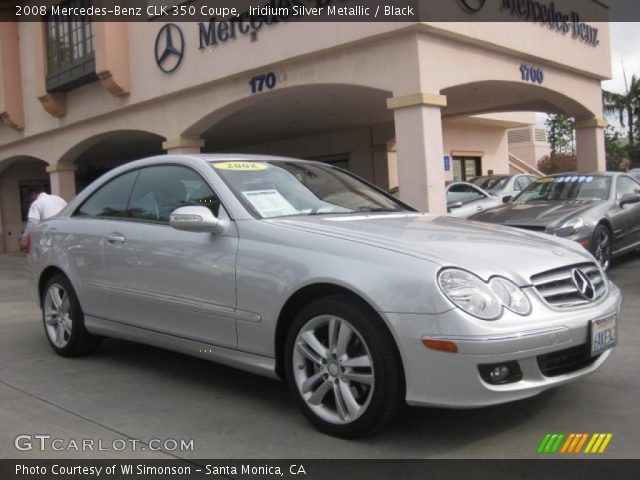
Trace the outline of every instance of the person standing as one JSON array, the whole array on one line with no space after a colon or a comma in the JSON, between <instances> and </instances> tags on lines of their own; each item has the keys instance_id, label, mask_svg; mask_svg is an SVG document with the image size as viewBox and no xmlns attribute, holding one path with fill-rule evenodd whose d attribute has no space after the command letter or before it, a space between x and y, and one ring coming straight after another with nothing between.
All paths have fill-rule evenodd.
<instances>
[{"instance_id":1,"label":"person standing","mask_svg":"<svg viewBox=\"0 0 640 480\"><path fill-rule=\"evenodd\" d=\"M20 246L23 250L27 248L28 241L28 237L31 231L36 225L44 220L57 214L66 206L67 202L59 196L47 194L42 188L34 187L29 190L32 202L28 214L28 221L20 242Z\"/></svg>"}]
</instances>

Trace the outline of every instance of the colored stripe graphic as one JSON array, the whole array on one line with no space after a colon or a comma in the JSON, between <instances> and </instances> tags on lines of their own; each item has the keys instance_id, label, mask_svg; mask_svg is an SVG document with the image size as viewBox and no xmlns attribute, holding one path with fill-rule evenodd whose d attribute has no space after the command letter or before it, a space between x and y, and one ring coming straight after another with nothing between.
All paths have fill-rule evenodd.
<instances>
[{"instance_id":1,"label":"colored stripe graphic","mask_svg":"<svg viewBox=\"0 0 640 480\"><path fill-rule=\"evenodd\" d=\"M567 435L563 433L547 433L538 446L537 453L542 454L552 454L556 453L567 454L577 454L581 453L590 454L603 454L613 437L613 433L596 433L592 434L586 433L571 433ZM583 450L585 443L587 447Z\"/></svg>"},{"instance_id":2,"label":"colored stripe graphic","mask_svg":"<svg viewBox=\"0 0 640 480\"><path fill-rule=\"evenodd\" d=\"M551 434L546 434L545 436L539 445L537 449L537 453L544 453L544 451L545 447L551 436Z\"/></svg>"},{"instance_id":3,"label":"colored stripe graphic","mask_svg":"<svg viewBox=\"0 0 640 480\"><path fill-rule=\"evenodd\" d=\"M611 433L597 433L592 436L586 448L584 453L599 454L603 453L614 435Z\"/></svg>"},{"instance_id":4,"label":"colored stripe graphic","mask_svg":"<svg viewBox=\"0 0 640 480\"><path fill-rule=\"evenodd\" d=\"M547 434L545 436L539 445L536 453L556 453L562 442L565 437L565 433L553 433Z\"/></svg>"}]
</instances>

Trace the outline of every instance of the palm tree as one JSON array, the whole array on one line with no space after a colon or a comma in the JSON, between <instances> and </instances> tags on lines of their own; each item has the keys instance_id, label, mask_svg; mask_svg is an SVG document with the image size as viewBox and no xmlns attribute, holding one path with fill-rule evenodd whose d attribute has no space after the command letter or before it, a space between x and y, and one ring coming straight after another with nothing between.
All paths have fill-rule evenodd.
<instances>
[{"instance_id":1,"label":"palm tree","mask_svg":"<svg viewBox=\"0 0 640 480\"><path fill-rule=\"evenodd\" d=\"M638 117L638 122L640 122L640 78L633 74L630 84L627 87L625 94L616 93L603 90L603 99L604 109L606 113L618 113L621 126L625 128L625 116L628 129L629 146L633 147L635 143L634 130L634 117Z\"/></svg>"}]
</instances>

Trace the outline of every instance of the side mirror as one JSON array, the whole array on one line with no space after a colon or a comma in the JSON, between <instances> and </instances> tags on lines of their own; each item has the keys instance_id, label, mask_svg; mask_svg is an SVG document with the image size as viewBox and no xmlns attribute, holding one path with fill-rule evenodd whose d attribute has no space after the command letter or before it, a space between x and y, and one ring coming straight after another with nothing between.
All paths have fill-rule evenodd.
<instances>
[{"instance_id":1,"label":"side mirror","mask_svg":"<svg viewBox=\"0 0 640 480\"><path fill-rule=\"evenodd\" d=\"M512 201L513 197L512 195L507 195L503 197L502 200L503 203L506 204Z\"/></svg>"},{"instance_id":2,"label":"side mirror","mask_svg":"<svg viewBox=\"0 0 640 480\"><path fill-rule=\"evenodd\" d=\"M213 214L209 208L202 206L187 206L178 208L171 213L169 221L171 227L180 230L194 232L204 232L218 234L225 232L228 222L224 220L219 219Z\"/></svg>"},{"instance_id":3,"label":"side mirror","mask_svg":"<svg viewBox=\"0 0 640 480\"><path fill-rule=\"evenodd\" d=\"M634 193L626 193L622 195L622 196L619 203L621 208L622 206L629 204L633 204L640 203L640 194Z\"/></svg>"},{"instance_id":4,"label":"side mirror","mask_svg":"<svg viewBox=\"0 0 640 480\"><path fill-rule=\"evenodd\" d=\"M463 205L464 204L460 201L456 202L454 202L450 204L447 205L447 210L450 211L454 209L461 208Z\"/></svg>"}]
</instances>

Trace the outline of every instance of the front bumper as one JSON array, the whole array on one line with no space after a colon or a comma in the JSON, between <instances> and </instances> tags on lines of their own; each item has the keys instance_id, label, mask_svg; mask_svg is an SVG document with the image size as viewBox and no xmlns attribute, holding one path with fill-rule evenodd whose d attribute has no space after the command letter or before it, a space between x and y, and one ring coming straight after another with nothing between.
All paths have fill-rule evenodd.
<instances>
[{"instance_id":1,"label":"front bumper","mask_svg":"<svg viewBox=\"0 0 640 480\"><path fill-rule=\"evenodd\" d=\"M509 402L534 396L548 389L574 380L598 369L611 354L611 348L592 361L568 373L546 376L542 372L538 360L540 356L575 348L589 343L589 321L615 315L618 323L622 300L620 290L610 282L608 293L603 300L589 307L564 311L552 310L540 300L533 302L532 314L522 318L510 313L495 321L489 322L475 319L457 308L438 315L384 314L391 327L399 347L404 367L406 383L406 400L409 405L457 408L473 408ZM495 386L483 380L479 371L479 365L498 364L517 361L522 373L521 381ZM453 341L458 347L458 354L427 349L422 343L423 338Z\"/></svg>"}]
</instances>

